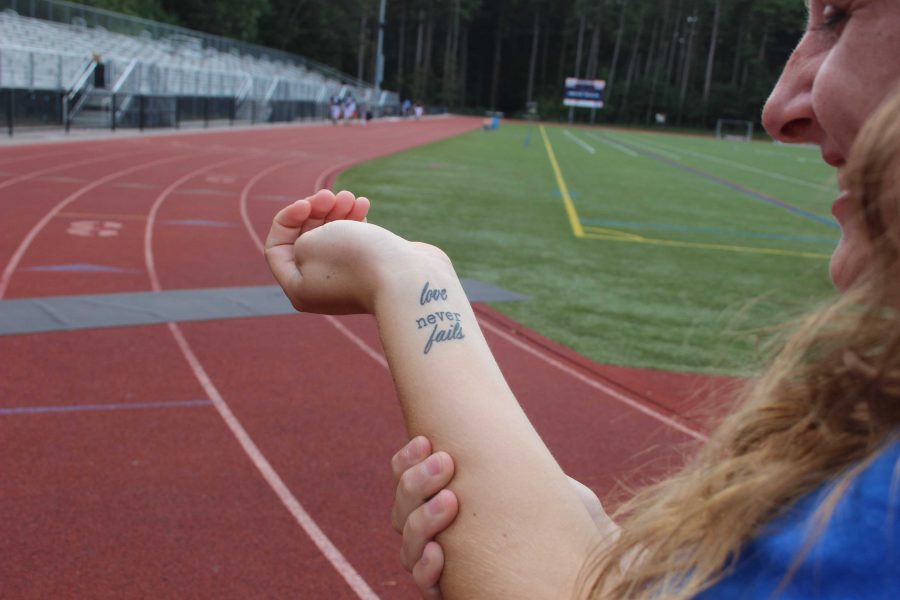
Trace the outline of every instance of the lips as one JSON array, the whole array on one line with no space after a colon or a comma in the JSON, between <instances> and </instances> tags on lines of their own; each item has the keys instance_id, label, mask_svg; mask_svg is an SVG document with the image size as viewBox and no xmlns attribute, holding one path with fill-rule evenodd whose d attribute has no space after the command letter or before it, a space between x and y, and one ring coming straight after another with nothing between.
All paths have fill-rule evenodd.
<instances>
[{"instance_id":1,"label":"lips","mask_svg":"<svg viewBox=\"0 0 900 600\"><path fill-rule=\"evenodd\" d=\"M843 191L833 204L832 209L832 214L841 225L844 225L849 219L852 212L852 208L850 205L850 195L848 191Z\"/></svg>"}]
</instances>

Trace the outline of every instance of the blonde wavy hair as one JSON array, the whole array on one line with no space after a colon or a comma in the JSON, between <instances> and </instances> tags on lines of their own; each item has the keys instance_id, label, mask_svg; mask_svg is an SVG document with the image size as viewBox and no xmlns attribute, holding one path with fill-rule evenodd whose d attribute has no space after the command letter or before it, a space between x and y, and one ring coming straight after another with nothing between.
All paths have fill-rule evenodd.
<instances>
[{"instance_id":1,"label":"blonde wavy hair","mask_svg":"<svg viewBox=\"0 0 900 600\"><path fill-rule=\"evenodd\" d=\"M679 474L638 494L617 511L622 525L620 536L588 562L582 574L584 596L593 598L638 599L689 599L719 582L737 562L742 546L795 501L830 481L835 486L815 515L816 530L782 581L782 591L826 525L838 501L854 479L900 431L900 175L900 93L892 95L867 122L854 145L848 166L851 195L862 200L864 222L871 248L865 271L844 295L795 324L764 374L746 388L735 411L725 418L696 457Z\"/></svg>"}]
</instances>

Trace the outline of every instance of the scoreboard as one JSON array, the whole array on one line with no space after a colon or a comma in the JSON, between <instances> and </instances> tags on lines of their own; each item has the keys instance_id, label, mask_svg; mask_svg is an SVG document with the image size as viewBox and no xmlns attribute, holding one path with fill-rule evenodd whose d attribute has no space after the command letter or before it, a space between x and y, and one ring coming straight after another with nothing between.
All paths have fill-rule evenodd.
<instances>
[{"instance_id":1,"label":"scoreboard","mask_svg":"<svg viewBox=\"0 0 900 600\"><path fill-rule=\"evenodd\" d=\"M571 107L596 108L603 108L604 104L604 94L606 83L604 80L586 80L574 78L567 78L565 81L565 88L564 105Z\"/></svg>"}]
</instances>

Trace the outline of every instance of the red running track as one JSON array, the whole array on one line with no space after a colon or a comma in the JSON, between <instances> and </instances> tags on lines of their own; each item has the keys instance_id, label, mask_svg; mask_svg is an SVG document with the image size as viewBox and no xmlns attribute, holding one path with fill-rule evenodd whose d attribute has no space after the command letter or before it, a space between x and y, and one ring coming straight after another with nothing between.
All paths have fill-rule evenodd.
<instances>
[{"instance_id":1,"label":"red running track","mask_svg":"<svg viewBox=\"0 0 900 600\"><path fill-rule=\"evenodd\" d=\"M29 409L0 414L0 591L2 598L416 598L414 589L398 562L399 539L388 523L393 493L388 459L406 438L372 319L294 315L0 337L0 409ZM367 127L307 126L110 140L0 149L0 298L12 298L272 284L258 247L277 208L327 182L345 166L479 128L480 119L449 118L412 123L375 123ZM680 462L682 447L704 437L700 425L685 416L701 383L727 383L692 376L600 366L481 305L475 310L511 386L564 469L605 496L628 474L654 475ZM40 266L89 263L111 269L97 272L47 272ZM112 222L105 235L77 236L80 221ZM38 413L40 407L81 408Z\"/></svg>"}]
</instances>

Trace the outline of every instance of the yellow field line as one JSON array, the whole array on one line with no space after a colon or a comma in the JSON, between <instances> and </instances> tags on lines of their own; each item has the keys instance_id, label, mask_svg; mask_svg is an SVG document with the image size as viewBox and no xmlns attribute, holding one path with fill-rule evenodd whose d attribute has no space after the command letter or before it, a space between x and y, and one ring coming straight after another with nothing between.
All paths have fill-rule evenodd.
<instances>
[{"instance_id":1,"label":"yellow field line","mask_svg":"<svg viewBox=\"0 0 900 600\"><path fill-rule=\"evenodd\" d=\"M543 125L538 128L541 133L550 162L554 172L559 190L562 196L573 233L576 237L597 240L634 243L662 246L711 250L730 252L799 257L813 259L827 259L831 257L827 254L747 246L741 246L657 239L644 237L639 235L624 231L593 226L583 227L552 147Z\"/></svg>"},{"instance_id":2,"label":"yellow field line","mask_svg":"<svg viewBox=\"0 0 900 600\"><path fill-rule=\"evenodd\" d=\"M790 256L813 259L829 259L830 255L826 254L745 246L738 246L669 240L664 240L648 238L635 239L621 236L618 231L613 235L588 231L585 237L589 239L618 242L626 242L662 246L712 250L731 252L761 254L784 256Z\"/></svg>"},{"instance_id":3,"label":"yellow field line","mask_svg":"<svg viewBox=\"0 0 900 600\"><path fill-rule=\"evenodd\" d=\"M565 207L572 229L574 235L579 238L585 237L585 233L566 184L552 147L543 125L539 127L548 156L555 175L558 187L563 199Z\"/></svg>"},{"instance_id":4,"label":"yellow field line","mask_svg":"<svg viewBox=\"0 0 900 600\"><path fill-rule=\"evenodd\" d=\"M606 237L619 239L623 241L643 242L648 238L628 232L612 229L603 228L592 226L585 227L585 231L590 234L595 234Z\"/></svg>"}]
</instances>

